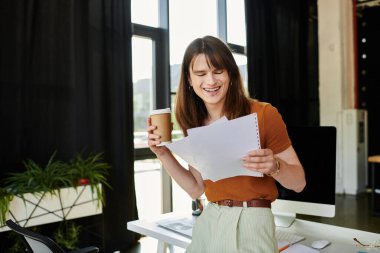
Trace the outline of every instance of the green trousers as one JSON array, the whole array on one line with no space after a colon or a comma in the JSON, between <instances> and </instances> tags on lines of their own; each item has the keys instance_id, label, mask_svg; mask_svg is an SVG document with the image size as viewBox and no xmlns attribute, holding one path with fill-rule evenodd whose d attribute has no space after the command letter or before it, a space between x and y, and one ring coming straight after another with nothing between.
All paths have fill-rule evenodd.
<instances>
[{"instance_id":1,"label":"green trousers","mask_svg":"<svg viewBox=\"0 0 380 253\"><path fill-rule=\"evenodd\" d=\"M277 242L275 236L275 229L274 218L270 208L252 207L232 207L220 206L213 203L209 203L195 223L193 230L192 241L186 250L186 253L278 253Z\"/></svg>"}]
</instances>

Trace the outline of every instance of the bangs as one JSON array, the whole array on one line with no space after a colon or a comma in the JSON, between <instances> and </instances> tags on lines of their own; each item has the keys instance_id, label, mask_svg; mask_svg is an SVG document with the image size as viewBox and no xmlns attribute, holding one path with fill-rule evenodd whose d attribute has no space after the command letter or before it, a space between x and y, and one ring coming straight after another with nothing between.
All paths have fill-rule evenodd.
<instances>
[{"instance_id":1,"label":"bangs","mask_svg":"<svg viewBox=\"0 0 380 253\"><path fill-rule=\"evenodd\" d=\"M210 68L213 67L216 69L227 69L227 65L224 60L222 56L221 55L216 53L211 50L205 50L204 54L205 54L207 62L207 63Z\"/></svg>"},{"instance_id":2,"label":"bangs","mask_svg":"<svg viewBox=\"0 0 380 253\"><path fill-rule=\"evenodd\" d=\"M183 60L185 71L189 66L192 70L193 66L193 61L198 55L203 54L205 55L208 67L212 67L216 69L224 69L228 70L233 73L237 67L231 52L227 45L218 39L212 37L206 36L207 37L197 39L192 42L187 49L185 53L184 62Z\"/></svg>"},{"instance_id":3,"label":"bangs","mask_svg":"<svg viewBox=\"0 0 380 253\"><path fill-rule=\"evenodd\" d=\"M194 59L198 56L202 54L204 54L205 55L207 64L210 69L213 68L220 70L223 69L228 69L228 64L226 63L224 58L219 54L213 53L212 50L203 50L205 51L199 52L193 56L193 57L190 64L190 68L193 69L194 65Z\"/></svg>"},{"instance_id":4,"label":"bangs","mask_svg":"<svg viewBox=\"0 0 380 253\"><path fill-rule=\"evenodd\" d=\"M213 67L216 69L226 69L228 68L224 58L220 53L216 52L210 48L208 47L206 47L203 53L205 54L208 65L210 68Z\"/></svg>"}]
</instances>

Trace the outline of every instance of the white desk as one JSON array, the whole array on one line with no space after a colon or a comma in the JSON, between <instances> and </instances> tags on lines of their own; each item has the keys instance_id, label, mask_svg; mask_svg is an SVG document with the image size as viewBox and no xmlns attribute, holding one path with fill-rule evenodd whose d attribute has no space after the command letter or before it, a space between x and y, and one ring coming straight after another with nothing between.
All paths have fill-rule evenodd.
<instances>
[{"instance_id":1,"label":"white desk","mask_svg":"<svg viewBox=\"0 0 380 253\"><path fill-rule=\"evenodd\" d=\"M332 243L324 249L319 252L323 253L356 253L360 251L363 252L380 253L380 249L366 249L356 247L353 238L357 238L364 241L372 242L376 240L380 240L380 234L367 232L358 230L329 225L320 223L296 219L290 228L279 228L279 229L291 232L305 237L305 239L299 243L310 246L312 241L319 239L327 239ZM167 251L168 248L171 253L172 251L172 245L185 248L191 243L191 238L158 226L156 222L160 219L164 219L177 216L181 216L181 214L167 213L151 221L138 220L132 221L127 223L127 229L147 236L152 237L158 240L158 244L157 253L162 253Z\"/></svg>"},{"instance_id":2,"label":"white desk","mask_svg":"<svg viewBox=\"0 0 380 253\"><path fill-rule=\"evenodd\" d=\"M370 156L368 157L368 161L371 165L372 173L372 204L373 214L376 215L380 215L380 205L378 204L380 200L380 192L377 191L380 187L380 182L377 175L380 175L380 173L377 167L380 165L380 155L376 155L374 156Z\"/></svg>"}]
</instances>

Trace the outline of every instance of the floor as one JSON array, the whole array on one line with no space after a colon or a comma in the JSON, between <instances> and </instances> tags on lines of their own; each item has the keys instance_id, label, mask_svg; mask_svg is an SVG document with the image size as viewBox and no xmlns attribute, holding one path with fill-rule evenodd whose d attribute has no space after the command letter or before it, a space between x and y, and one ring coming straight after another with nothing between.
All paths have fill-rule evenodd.
<instances>
[{"instance_id":1,"label":"floor","mask_svg":"<svg viewBox=\"0 0 380 253\"><path fill-rule=\"evenodd\" d=\"M370 193L362 193L357 195L336 195L336 216L333 218L326 218L303 215L297 215L297 218L309 220L333 225L342 226L355 229L363 230L376 233L380 233L380 216L372 216ZM156 251L157 241L151 238L143 237L140 242L130 249L120 253L150 253ZM181 253L185 251L181 250L183 249L175 248L175 252Z\"/></svg>"}]
</instances>

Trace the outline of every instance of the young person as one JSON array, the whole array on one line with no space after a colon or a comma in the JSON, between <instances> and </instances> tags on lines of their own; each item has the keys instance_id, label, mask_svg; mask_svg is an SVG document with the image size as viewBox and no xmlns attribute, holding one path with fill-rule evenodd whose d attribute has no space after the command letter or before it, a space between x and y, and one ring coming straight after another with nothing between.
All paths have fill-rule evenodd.
<instances>
[{"instance_id":1,"label":"young person","mask_svg":"<svg viewBox=\"0 0 380 253\"><path fill-rule=\"evenodd\" d=\"M278 252L273 215L270 208L272 202L277 198L278 194L275 181L287 188L298 192L302 191L306 184L303 168L292 146L283 120L277 109L270 104L251 99L246 95L239 70L231 52L226 44L217 38L211 36L195 39L186 49L181 68L181 75L176 99L175 116L183 132L187 136L187 129L211 124L225 115L229 120L257 112L260 137L261 150L247 150L247 155L242 158L242 164L249 170L262 172L264 177L239 176L223 179L215 182L208 180L203 180L201 174L191 166L187 169L180 165L168 148L156 145L160 144L160 136L152 134L155 128L148 117L148 144L169 174L194 200L204 193L209 202L194 226L192 242L185 252L206 253L210 252L221 253L247 252L267 253Z\"/></svg>"}]
</instances>

